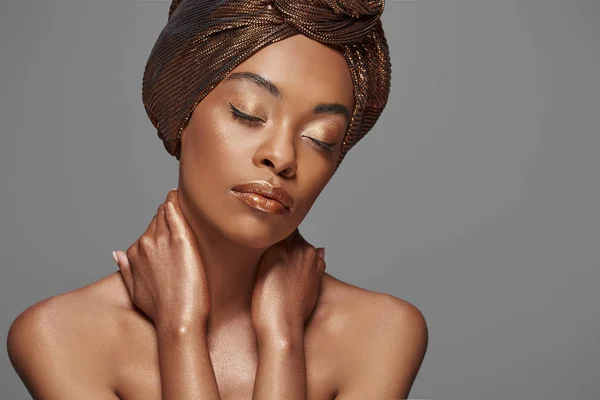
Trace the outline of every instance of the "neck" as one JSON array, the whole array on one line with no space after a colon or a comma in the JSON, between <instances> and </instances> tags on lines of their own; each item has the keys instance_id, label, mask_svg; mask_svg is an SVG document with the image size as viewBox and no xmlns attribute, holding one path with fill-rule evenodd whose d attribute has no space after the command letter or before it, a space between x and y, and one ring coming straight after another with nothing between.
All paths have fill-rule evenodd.
<instances>
[{"instance_id":1,"label":"neck","mask_svg":"<svg viewBox=\"0 0 600 400\"><path fill-rule=\"evenodd\" d=\"M257 269L260 259L266 248L257 249L245 247L229 239L201 216L193 213L180 192L179 203L185 218L193 233L202 259L202 264L206 272L210 301L210 312L207 324L207 331L214 331L230 322L242 319L247 323L250 319L251 303Z\"/></svg>"}]
</instances>

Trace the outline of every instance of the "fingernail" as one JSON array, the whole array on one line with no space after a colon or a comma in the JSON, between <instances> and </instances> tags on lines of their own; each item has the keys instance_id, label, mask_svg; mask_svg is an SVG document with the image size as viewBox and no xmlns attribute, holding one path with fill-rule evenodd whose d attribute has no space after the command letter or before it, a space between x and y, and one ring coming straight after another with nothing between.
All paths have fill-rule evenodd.
<instances>
[{"instance_id":1,"label":"fingernail","mask_svg":"<svg viewBox=\"0 0 600 400\"><path fill-rule=\"evenodd\" d=\"M112 251L112 255L114 260L117 265L119 265L118 263L118 259L115 251Z\"/></svg>"},{"instance_id":2,"label":"fingernail","mask_svg":"<svg viewBox=\"0 0 600 400\"><path fill-rule=\"evenodd\" d=\"M177 188L173 188L169 191L174 191L175 190L176 192Z\"/></svg>"}]
</instances>

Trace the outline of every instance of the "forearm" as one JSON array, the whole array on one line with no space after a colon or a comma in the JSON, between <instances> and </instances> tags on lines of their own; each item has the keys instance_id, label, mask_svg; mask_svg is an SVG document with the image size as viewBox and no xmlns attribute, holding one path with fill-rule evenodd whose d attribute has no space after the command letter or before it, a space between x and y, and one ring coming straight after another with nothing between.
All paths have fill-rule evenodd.
<instances>
[{"instance_id":1,"label":"forearm","mask_svg":"<svg viewBox=\"0 0 600 400\"><path fill-rule=\"evenodd\" d=\"M270 329L258 334L258 344L259 360L254 385L253 400L277 399L306 400L306 371L303 327L283 329Z\"/></svg>"},{"instance_id":2,"label":"forearm","mask_svg":"<svg viewBox=\"0 0 600 400\"><path fill-rule=\"evenodd\" d=\"M177 324L171 323L157 324L158 352L163 400L191 400L195 399L210 400L220 399L217 384L208 349L206 334L206 324L201 322L190 324Z\"/></svg>"}]
</instances>

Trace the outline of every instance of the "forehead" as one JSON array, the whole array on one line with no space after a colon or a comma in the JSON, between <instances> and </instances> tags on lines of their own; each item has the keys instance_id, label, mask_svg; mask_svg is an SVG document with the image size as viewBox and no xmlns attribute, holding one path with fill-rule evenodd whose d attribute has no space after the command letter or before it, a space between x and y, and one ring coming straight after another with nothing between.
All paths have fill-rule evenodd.
<instances>
[{"instance_id":1,"label":"forehead","mask_svg":"<svg viewBox=\"0 0 600 400\"><path fill-rule=\"evenodd\" d=\"M251 71L275 83L281 93L281 98L286 100L295 99L302 99L309 102L334 101L344 104L351 109L353 104L354 98L353 86L349 68L345 58L341 52L335 49L311 39L301 34L298 34L271 44L263 48L238 65L230 72Z\"/></svg>"}]
</instances>

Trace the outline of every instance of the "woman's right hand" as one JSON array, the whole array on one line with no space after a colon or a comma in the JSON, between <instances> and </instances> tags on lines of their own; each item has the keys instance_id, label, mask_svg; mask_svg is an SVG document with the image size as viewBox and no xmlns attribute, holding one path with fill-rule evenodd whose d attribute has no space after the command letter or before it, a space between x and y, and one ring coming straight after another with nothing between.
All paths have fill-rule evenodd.
<instances>
[{"instance_id":1,"label":"woman's right hand","mask_svg":"<svg viewBox=\"0 0 600 400\"><path fill-rule=\"evenodd\" d=\"M193 233L186 221L179 206L177 189L173 189L168 194L165 202L160 205L156 214L142 236L128 248L126 252L116 251L116 260L131 298L137 307L153 320L156 325L178 325L207 320L210 310L208 289L206 275Z\"/></svg>"}]
</instances>

